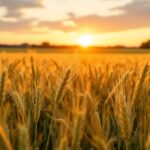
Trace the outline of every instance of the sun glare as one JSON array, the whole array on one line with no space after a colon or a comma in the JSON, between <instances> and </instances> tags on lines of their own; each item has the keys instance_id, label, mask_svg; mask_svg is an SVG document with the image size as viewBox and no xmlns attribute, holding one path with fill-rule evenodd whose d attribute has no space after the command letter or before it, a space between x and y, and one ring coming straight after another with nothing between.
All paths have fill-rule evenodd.
<instances>
[{"instance_id":1,"label":"sun glare","mask_svg":"<svg viewBox=\"0 0 150 150\"><path fill-rule=\"evenodd\" d=\"M92 44L93 38L91 35L83 35L81 36L80 36L78 41L81 46L86 47L90 46Z\"/></svg>"}]
</instances>

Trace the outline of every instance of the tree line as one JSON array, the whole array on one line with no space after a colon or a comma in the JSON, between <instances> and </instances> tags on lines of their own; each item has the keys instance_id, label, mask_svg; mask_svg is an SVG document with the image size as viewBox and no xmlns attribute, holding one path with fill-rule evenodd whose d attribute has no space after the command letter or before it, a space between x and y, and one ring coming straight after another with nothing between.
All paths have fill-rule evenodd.
<instances>
[{"instance_id":1,"label":"tree line","mask_svg":"<svg viewBox=\"0 0 150 150\"><path fill-rule=\"evenodd\" d=\"M53 45L46 41L44 42L43 42L40 44L34 44L24 43L16 45L15 44L13 45L4 44L0 44L0 47L4 47L8 48L11 47L9 48L13 47L16 48L14 47L18 48L16 47L23 48L68 48L66 47L72 48L76 48L79 46L77 45L68 46L64 45L59 46L57 45ZM118 49L123 48L130 48L132 47L127 47L120 45L119 46L117 45L115 46L111 46L113 47L107 46L103 47L99 46L93 46L93 48L120 48ZM140 43L142 44L138 47L141 48L145 48L143 49L148 48L150 48L150 40L147 40L147 41ZM135 48L137 47L133 47L131 48Z\"/></svg>"},{"instance_id":2,"label":"tree line","mask_svg":"<svg viewBox=\"0 0 150 150\"><path fill-rule=\"evenodd\" d=\"M146 40L148 41L142 43L140 47L141 48L150 48L150 40Z\"/></svg>"}]
</instances>

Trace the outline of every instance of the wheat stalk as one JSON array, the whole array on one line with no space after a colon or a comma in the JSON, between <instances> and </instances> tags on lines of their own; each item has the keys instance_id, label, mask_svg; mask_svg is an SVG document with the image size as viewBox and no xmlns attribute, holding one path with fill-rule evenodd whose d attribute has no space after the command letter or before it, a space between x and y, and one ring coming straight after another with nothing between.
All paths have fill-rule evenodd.
<instances>
[{"instance_id":1,"label":"wheat stalk","mask_svg":"<svg viewBox=\"0 0 150 150\"><path fill-rule=\"evenodd\" d=\"M50 122L48 137L46 145L46 149L44 150L48 150L49 143L51 131L52 126L56 111L58 103L59 103L61 96L64 90L65 86L66 85L70 75L70 69L67 69L65 73L64 72L64 76L63 76L57 89L55 94L54 101L55 104L53 113L51 123Z\"/></svg>"},{"instance_id":2,"label":"wheat stalk","mask_svg":"<svg viewBox=\"0 0 150 150\"><path fill-rule=\"evenodd\" d=\"M129 76L129 72L126 72L122 77L113 88L112 90L106 99L104 105L105 107L107 105L109 101L112 97L114 94L116 90L123 81L127 80L127 79Z\"/></svg>"},{"instance_id":3,"label":"wheat stalk","mask_svg":"<svg viewBox=\"0 0 150 150\"><path fill-rule=\"evenodd\" d=\"M3 150L12 150L11 145L6 135L1 127L0 128L0 149Z\"/></svg>"},{"instance_id":4,"label":"wheat stalk","mask_svg":"<svg viewBox=\"0 0 150 150\"><path fill-rule=\"evenodd\" d=\"M0 105L4 102L5 96L5 89L4 91L5 87L5 83L6 73L7 72L3 71L0 79Z\"/></svg>"},{"instance_id":5,"label":"wheat stalk","mask_svg":"<svg viewBox=\"0 0 150 150\"><path fill-rule=\"evenodd\" d=\"M18 141L19 150L28 150L27 136L27 129L25 127L21 126L19 126L19 143Z\"/></svg>"},{"instance_id":6,"label":"wheat stalk","mask_svg":"<svg viewBox=\"0 0 150 150\"><path fill-rule=\"evenodd\" d=\"M80 146L81 135L79 134L81 134L81 130L83 121L83 114L80 112L79 111L77 118L76 123L75 121L75 126L73 134L72 143L72 150L78 150Z\"/></svg>"},{"instance_id":7,"label":"wheat stalk","mask_svg":"<svg viewBox=\"0 0 150 150\"><path fill-rule=\"evenodd\" d=\"M145 66L143 68L141 76L138 83L137 83L134 93L132 100L133 105L134 104L137 104L138 98L140 94L140 92L142 88L144 82L148 71L149 69L149 68L148 64L145 64Z\"/></svg>"},{"instance_id":8,"label":"wheat stalk","mask_svg":"<svg viewBox=\"0 0 150 150\"><path fill-rule=\"evenodd\" d=\"M40 89L38 86L35 92L35 99L34 110L34 114L35 128L35 141L34 146L35 150L36 150L38 149L37 144L37 140L36 142L37 138L37 126L40 116L41 108L40 97L41 99L40 94Z\"/></svg>"},{"instance_id":9,"label":"wheat stalk","mask_svg":"<svg viewBox=\"0 0 150 150\"><path fill-rule=\"evenodd\" d=\"M124 140L126 145L126 149L128 149L130 141L133 123L132 107L132 103L130 101L126 100L125 92L124 91L123 86L121 86L121 88L120 86L116 92L115 97L115 101L113 106L116 120L118 126L121 134L121 136Z\"/></svg>"},{"instance_id":10,"label":"wheat stalk","mask_svg":"<svg viewBox=\"0 0 150 150\"><path fill-rule=\"evenodd\" d=\"M69 140L65 137L64 137L61 139L60 146L59 150L67 150L68 148L68 141L66 140Z\"/></svg>"}]
</instances>

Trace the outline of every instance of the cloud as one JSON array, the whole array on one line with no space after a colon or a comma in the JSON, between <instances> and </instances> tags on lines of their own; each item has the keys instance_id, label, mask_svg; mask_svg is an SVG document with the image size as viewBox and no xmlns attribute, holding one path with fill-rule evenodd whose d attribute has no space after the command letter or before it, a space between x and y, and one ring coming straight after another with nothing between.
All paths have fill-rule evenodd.
<instances>
[{"instance_id":1,"label":"cloud","mask_svg":"<svg viewBox=\"0 0 150 150\"><path fill-rule=\"evenodd\" d=\"M0 31L4 31L9 32L19 33L21 32L23 33L28 32L28 33L32 31L33 24L32 26L32 24L34 20L32 19L22 19L16 22L8 21L0 21Z\"/></svg>"},{"instance_id":2,"label":"cloud","mask_svg":"<svg viewBox=\"0 0 150 150\"><path fill-rule=\"evenodd\" d=\"M5 7L7 11L6 17L15 17L17 18L22 16L22 14L21 9L26 8L31 8L42 7L42 0L0 0L0 5L1 7Z\"/></svg>"},{"instance_id":3,"label":"cloud","mask_svg":"<svg viewBox=\"0 0 150 150\"><path fill-rule=\"evenodd\" d=\"M38 18L36 19L44 21L46 20L55 21L62 20L66 18L68 13L72 12L73 13L77 16L79 17L88 15L95 14L102 16L110 16L118 14L123 12L121 12L114 10L114 11L110 9L117 7L122 6L123 6L129 3L134 0L43 0L43 8L35 9L25 9L24 12L24 16L27 17Z\"/></svg>"},{"instance_id":4,"label":"cloud","mask_svg":"<svg viewBox=\"0 0 150 150\"><path fill-rule=\"evenodd\" d=\"M52 30L60 30L64 32L69 32L74 31L74 30L76 26L75 22L71 20L64 20L62 21L43 21L38 23L38 27L43 27L41 28L45 27L49 28L50 30L54 29Z\"/></svg>"},{"instance_id":5,"label":"cloud","mask_svg":"<svg viewBox=\"0 0 150 150\"><path fill-rule=\"evenodd\" d=\"M19 19L18 18L16 22L4 21L0 20L0 30L3 31L3 30L11 32L24 32L28 31L29 32L33 32L34 28L37 28L42 31L43 28L47 28L49 30L59 30L65 32L89 32L97 34L102 33L116 32L139 28L150 27L150 1L148 0L135 0L123 6L113 8L112 11L119 11L123 12L117 15L111 16L101 16L97 14L86 15L81 17L77 16L74 12L68 12L68 16L67 19L64 19L56 21L39 21L37 18L36 20L31 18L29 19ZM8 11L7 15L12 15L14 12L17 17L17 15L21 16L21 9L25 7L27 8L32 7L41 7L42 5L41 0L36 1L34 0L20 0L20 3L18 3L18 0L1 0L0 5L6 6L9 11ZM35 20L37 24L33 25L33 23ZM14 11L15 7L17 11ZM9 1L10 3L7 2ZM25 5L22 4L27 4ZM10 10L8 9L11 8Z\"/></svg>"},{"instance_id":6,"label":"cloud","mask_svg":"<svg viewBox=\"0 0 150 150\"><path fill-rule=\"evenodd\" d=\"M74 14L76 13L68 13L68 17L69 21L74 23L74 26L65 26L64 21L65 20L55 21L43 21L39 22L38 26L42 27L46 27L50 29L62 30L62 31L66 32L70 32L74 31L79 32L86 32L101 33L114 32L123 31L131 29L147 27L150 27L150 1L148 0L135 0L129 3L124 6L118 7L111 9L114 11L121 11L122 13L117 15L111 16L103 16L92 14L94 15L86 15L82 17L78 17Z\"/></svg>"},{"instance_id":7,"label":"cloud","mask_svg":"<svg viewBox=\"0 0 150 150\"><path fill-rule=\"evenodd\" d=\"M131 3L126 5L123 7L117 7L113 10L119 10L123 12L125 12L124 13L114 16L110 16L104 17L97 15L90 15L78 18L73 19L73 21L81 28L77 28L76 30L80 30L89 29L93 30L93 32L113 32L126 30L131 29L146 27L150 27L150 1L148 0L136 0Z\"/></svg>"}]
</instances>

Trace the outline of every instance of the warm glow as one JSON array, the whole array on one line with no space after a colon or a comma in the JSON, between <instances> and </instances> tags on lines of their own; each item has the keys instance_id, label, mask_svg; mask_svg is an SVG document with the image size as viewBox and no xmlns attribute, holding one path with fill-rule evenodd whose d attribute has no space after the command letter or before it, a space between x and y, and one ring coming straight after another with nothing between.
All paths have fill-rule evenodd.
<instances>
[{"instance_id":1,"label":"warm glow","mask_svg":"<svg viewBox=\"0 0 150 150\"><path fill-rule=\"evenodd\" d=\"M93 38L91 35L82 35L84 36L80 36L78 41L81 46L86 47L90 46L92 44Z\"/></svg>"}]
</instances>

